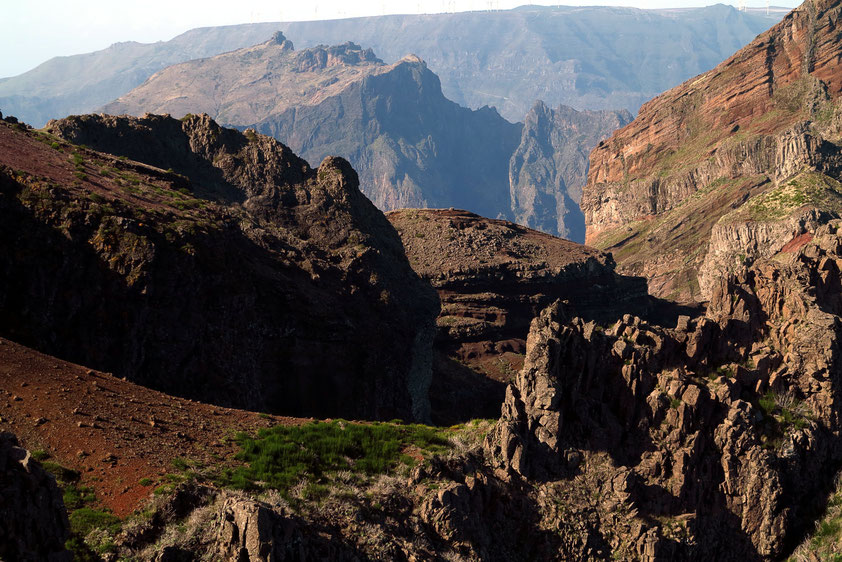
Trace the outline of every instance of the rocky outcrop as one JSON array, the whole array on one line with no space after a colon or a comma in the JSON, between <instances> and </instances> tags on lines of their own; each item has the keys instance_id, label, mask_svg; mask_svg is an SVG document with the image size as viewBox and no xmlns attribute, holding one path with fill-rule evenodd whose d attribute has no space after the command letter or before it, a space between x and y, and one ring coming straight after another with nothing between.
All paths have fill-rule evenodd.
<instances>
[{"instance_id":1,"label":"rocky outcrop","mask_svg":"<svg viewBox=\"0 0 842 562\"><path fill-rule=\"evenodd\" d=\"M290 414L368 418L428 419L433 321L438 310L436 293L411 270L396 231L359 190L357 176L345 160L330 157L315 171L273 138L221 128L205 115L176 120L168 117L124 118L85 116L50 123L56 148L38 141L40 134L0 129L2 173L0 296L5 311L0 326L3 334L44 351L172 393L215 403Z\"/></svg>"},{"instance_id":2,"label":"rocky outcrop","mask_svg":"<svg viewBox=\"0 0 842 562\"><path fill-rule=\"evenodd\" d=\"M630 121L633 117L626 111L577 111L564 105L552 110L539 100L526 115L520 144L510 160L509 172L512 218L514 222L580 243L585 239L584 217L579 208L583 187L586 183L588 162L587 155L599 142Z\"/></svg>"},{"instance_id":3,"label":"rocky outcrop","mask_svg":"<svg viewBox=\"0 0 842 562\"><path fill-rule=\"evenodd\" d=\"M249 127L280 140L312 163L334 154L346 157L360 174L362 191L382 210L410 207L465 208L484 216L513 219L522 224L578 241L584 241L584 222L578 206L587 170L587 153L603 138L632 118L626 111L577 111L563 106L553 111L538 101L522 124L505 121L492 107L471 111L444 98L439 79L418 56L409 55L389 66L354 43L296 51L281 33L266 43L208 59L193 61L166 69L141 86L104 108L106 112L140 115L146 112L182 114L205 110L217 120L243 128Z\"/></svg>"},{"instance_id":4,"label":"rocky outcrop","mask_svg":"<svg viewBox=\"0 0 842 562\"><path fill-rule=\"evenodd\" d=\"M61 493L53 477L47 473L26 449L20 447L16 437L9 433L0 433L0 510L0 559L24 562L46 561L51 562L70 562L72 555L66 550L64 545L70 534L70 528Z\"/></svg>"},{"instance_id":5,"label":"rocky outcrop","mask_svg":"<svg viewBox=\"0 0 842 562\"><path fill-rule=\"evenodd\" d=\"M522 365L525 340L532 318L556 299L566 299L579 315L606 322L614 320L630 309L642 315L649 304L644 279L616 276L611 255L505 221L488 219L461 210L401 210L387 213L387 217L398 230L413 268L438 291L443 306L437 322L438 330L436 348L439 353L431 396L442 423L451 423L456 411L460 419L496 416L503 393L503 383L507 383Z\"/></svg>"},{"instance_id":6,"label":"rocky outcrop","mask_svg":"<svg viewBox=\"0 0 842 562\"><path fill-rule=\"evenodd\" d=\"M346 157L360 174L362 191L381 209L434 206L467 206L485 215L509 214L508 161L520 140L521 125L509 123L488 107L475 111L460 107L443 96L439 79L420 58L410 55L389 66L353 42L331 47L320 46L295 52L288 40L279 35L266 43L210 58L179 64L160 72L143 85L103 108L106 112L141 115L147 112L181 115L203 111L222 123L255 130L279 139L308 161L317 162L332 154ZM255 105L254 100L267 100Z\"/></svg>"},{"instance_id":7,"label":"rocky outcrop","mask_svg":"<svg viewBox=\"0 0 842 562\"><path fill-rule=\"evenodd\" d=\"M571 317L558 302L541 313L531 326L524 368L508 389L502 417L485 444L498 466L519 477L550 483L568 491L584 487L600 498L601 532L619 555L649 560L683 557L730 560L778 558L794 545L812 515L820 512L822 495L832 487L839 456L839 417L835 408L840 390L839 344L842 328L838 275L842 266L839 220L817 228L815 237L799 248L758 259L738 276L722 276L715 285L706 317L681 317L674 329L659 328L628 315L609 329Z\"/></svg>"},{"instance_id":8,"label":"rocky outcrop","mask_svg":"<svg viewBox=\"0 0 842 562\"><path fill-rule=\"evenodd\" d=\"M723 216L760 193L778 187L806 169L837 176L842 158L834 141L838 138L838 99L841 84L836 63L840 52L833 31L840 8L837 2L806 2L773 28L714 69L671 90L644 105L635 121L593 150L588 181L582 201L589 243L614 252L621 271L649 277L651 293L684 300L707 298L699 287L696 273L705 256L699 250L708 246L713 225Z\"/></svg>"}]
</instances>

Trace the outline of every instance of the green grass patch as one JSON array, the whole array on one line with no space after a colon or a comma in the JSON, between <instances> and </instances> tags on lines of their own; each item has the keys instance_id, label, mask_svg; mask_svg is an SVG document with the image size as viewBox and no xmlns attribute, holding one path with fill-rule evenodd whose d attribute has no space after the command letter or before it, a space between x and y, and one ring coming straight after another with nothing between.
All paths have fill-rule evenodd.
<instances>
[{"instance_id":1,"label":"green grass patch","mask_svg":"<svg viewBox=\"0 0 842 562\"><path fill-rule=\"evenodd\" d=\"M37 461L41 462L46 460L46 459L50 458L50 454L43 450L34 450L30 452L30 456Z\"/></svg>"},{"instance_id":2,"label":"green grass patch","mask_svg":"<svg viewBox=\"0 0 842 562\"><path fill-rule=\"evenodd\" d=\"M411 464L414 460L404 454L407 448L414 447L428 454L446 451L450 444L444 431L421 425L400 425L388 423L357 424L339 420L328 422L315 422L299 426L277 426L261 430L254 437L241 433L235 437L242 449L236 457L248 464L226 472L221 480L223 484L241 489L272 488L285 491L303 480L316 483L336 472L347 470L369 476L390 472L401 464ZM318 496L320 489L315 488L308 493Z\"/></svg>"},{"instance_id":3,"label":"green grass patch","mask_svg":"<svg viewBox=\"0 0 842 562\"><path fill-rule=\"evenodd\" d=\"M770 449L778 449L785 438L789 433L805 428L809 422L807 409L803 402L787 394L781 394L770 391L757 398L757 406L763 414L762 437L765 441L765 446Z\"/></svg>"},{"instance_id":4,"label":"green grass patch","mask_svg":"<svg viewBox=\"0 0 842 562\"><path fill-rule=\"evenodd\" d=\"M83 507L69 512L69 519L71 528L71 532L80 536L86 536L92 529L105 529L113 533L118 532L120 527L120 519L115 516L107 510L99 510L88 507Z\"/></svg>"},{"instance_id":5,"label":"green grass patch","mask_svg":"<svg viewBox=\"0 0 842 562\"><path fill-rule=\"evenodd\" d=\"M64 545L72 554L75 561L101 560L100 555L110 550L113 546L112 538L120 531L121 520L106 509L99 509L93 488L79 485L80 473L54 462L44 461L42 465L44 469L54 475L61 490L71 529L71 535ZM96 529L101 529L106 537L106 541L93 547L84 540L90 532Z\"/></svg>"}]
</instances>

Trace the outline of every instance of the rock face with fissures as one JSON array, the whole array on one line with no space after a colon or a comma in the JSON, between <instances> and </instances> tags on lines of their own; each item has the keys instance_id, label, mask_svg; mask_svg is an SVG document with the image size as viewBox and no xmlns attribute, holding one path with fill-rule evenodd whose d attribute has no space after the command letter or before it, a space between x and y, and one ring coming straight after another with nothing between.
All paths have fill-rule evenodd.
<instances>
[{"instance_id":1,"label":"rock face with fissures","mask_svg":"<svg viewBox=\"0 0 842 562\"><path fill-rule=\"evenodd\" d=\"M778 559L797 541L826 501L822 491L832 489L840 456L840 339L842 332L840 282L842 221L834 220L816 229L816 237L767 258L758 259L745 274L724 276L715 283L706 315L696 318L680 317L674 328L658 327L629 314L608 328L575 317L559 303L545 309L531 325L524 368L508 388L501 419L486 440L486 448L501 469L518 478L550 483L573 519L597 512L599 532L622 559L694 559L739 560ZM592 498L579 504L566 499L578 495Z\"/></svg>"},{"instance_id":2,"label":"rock face with fissures","mask_svg":"<svg viewBox=\"0 0 842 562\"><path fill-rule=\"evenodd\" d=\"M557 299L565 300L582 316L608 322L631 310L642 313L648 305L645 280L616 275L611 256L603 252L502 220L489 219L461 210L412 210L390 211L387 216L401 236L412 267L438 291L443 306L437 320L436 365L431 401L444 421L452 421L448 410L458 410L465 416L493 417L497 415L504 385L521 368L530 321L543 309Z\"/></svg>"},{"instance_id":3,"label":"rock face with fissures","mask_svg":"<svg viewBox=\"0 0 842 562\"><path fill-rule=\"evenodd\" d=\"M222 128L204 114L179 120L166 116L114 117L76 116L50 123L45 133L0 126L0 215L0 299L4 309L0 329L3 335L53 355L102 370L169 393L223 405L294 415L428 420L434 320L439 308L435 292L411 270L396 231L359 189L357 175L345 160L329 157L315 170L273 138Z\"/></svg>"},{"instance_id":4,"label":"rock face with fissures","mask_svg":"<svg viewBox=\"0 0 842 562\"><path fill-rule=\"evenodd\" d=\"M841 46L835 30L840 13L839 1L824 0L802 4L771 29L711 71L694 78L643 105L636 119L591 152L589 177L581 202L587 228L587 243L613 252L621 272L648 277L651 293L680 300L709 300L711 272L722 271L724 262L751 262L759 254L722 247L723 232L711 239L711 233L723 224L732 229L735 217L742 223L788 222L789 226L778 228L761 227L757 235L766 238L775 229L773 245L780 247L839 214L838 182L842 159L836 142L840 137L839 97L842 92ZM822 222L796 220L808 209L831 212ZM698 271L710 259L708 278L699 280ZM747 205L754 211L737 217L732 212ZM804 177L805 173L824 177Z\"/></svg>"}]
</instances>

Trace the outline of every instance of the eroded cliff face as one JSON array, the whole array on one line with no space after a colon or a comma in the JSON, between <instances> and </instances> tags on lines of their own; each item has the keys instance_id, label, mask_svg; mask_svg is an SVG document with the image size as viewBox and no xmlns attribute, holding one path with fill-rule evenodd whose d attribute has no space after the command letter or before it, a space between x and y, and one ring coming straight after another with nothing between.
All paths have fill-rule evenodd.
<instances>
[{"instance_id":1,"label":"eroded cliff face","mask_svg":"<svg viewBox=\"0 0 842 562\"><path fill-rule=\"evenodd\" d=\"M507 392L501 419L485 445L499 466L516 476L555 484L564 496L584 487L592 493L602 536L621 557L647 560L685 558L736 560L778 558L793 546L821 506L823 494L832 488L839 461L839 345L842 334L840 283L842 221L835 220L817 229L815 238L793 251L785 249L735 275L720 277L712 290L711 302L705 317L682 317L674 329L658 328L629 315L608 329L570 317L559 303L542 312L531 327L525 366Z\"/></svg>"},{"instance_id":2,"label":"eroded cliff face","mask_svg":"<svg viewBox=\"0 0 842 562\"><path fill-rule=\"evenodd\" d=\"M619 276L614 271L614 262L608 254L509 222L484 218L464 210L419 210L390 211L387 216L402 237L412 268L438 291L443 306L437 321L438 333L436 341L437 358L431 394L437 421L446 424L477 417L493 417L498 414L504 386L522 366L526 338L531 320L544 308L558 299L567 300L578 315L610 322L630 310L642 315L650 305L644 279Z\"/></svg>"},{"instance_id":3,"label":"eroded cliff face","mask_svg":"<svg viewBox=\"0 0 842 562\"><path fill-rule=\"evenodd\" d=\"M581 243L585 238L584 218L579 207L587 175L588 163L587 155L598 143L614 131L630 122L633 117L626 111L577 111L564 105L552 110L542 102L537 102L525 117L521 141L511 158L509 168L512 220L519 224Z\"/></svg>"},{"instance_id":4,"label":"eroded cliff face","mask_svg":"<svg viewBox=\"0 0 842 562\"><path fill-rule=\"evenodd\" d=\"M709 296L697 278L716 221L752 197L781 186L802 172L812 170L837 178L840 170L838 99L842 82L838 66L840 47L833 32L840 12L839 2L821 1L804 3L777 25L716 68L682 84L644 105L635 120L592 151L588 181L582 201L589 243L613 252L621 270L649 278L652 293L681 300L706 300Z\"/></svg>"},{"instance_id":5,"label":"eroded cliff face","mask_svg":"<svg viewBox=\"0 0 842 562\"><path fill-rule=\"evenodd\" d=\"M410 470L367 480L345 476L333 480L320 502L301 502L296 510L276 492L254 495L208 488L177 490L173 501L188 508L176 519L167 505L159 506L154 516L117 539L117 552L146 560L163 548L209 556L371 558L457 558L469 560L777 560L789 554L823 509L840 465L840 340L842 328L842 219L817 227L815 237L792 252L789 248L718 280L705 316L680 316L674 327L664 328L628 314L607 327L572 316L560 301L548 306L531 324L524 367L508 387L501 417L488 431L484 421L459 427L476 429L451 440L452 450L431 457ZM180 533L166 533L179 520L188 522Z\"/></svg>"},{"instance_id":6,"label":"eroded cliff face","mask_svg":"<svg viewBox=\"0 0 842 562\"><path fill-rule=\"evenodd\" d=\"M83 116L50 123L51 135L0 127L3 165L0 279L3 334L47 352L172 393L219 404L298 415L428 419L432 332L439 305L434 291L411 270L396 231L359 190L357 176L346 160L329 158L315 171L275 139L220 127L205 115L180 120L156 116L141 118Z\"/></svg>"},{"instance_id":7,"label":"eroded cliff face","mask_svg":"<svg viewBox=\"0 0 842 562\"><path fill-rule=\"evenodd\" d=\"M171 113L176 117L203 110L220 122L274 136L311 163L333 154L347 158L359 173L363 192L383 211L410 207L465 208L484 216L507 219L579 242L584 242L584 219L578 207L588 168L587 154L600 141L632 118L627 111L577 111L563 105L554 110L537 101L522 123L510 123L491 106L473 110L457 105L443 95L440 80L419 57L409 54L389 66L353 42L331 47L320 46L298 51L279 33L272 40L256 46L167 68L139 87L103 108L107 113Z\"/></svg>"}]
</instances>

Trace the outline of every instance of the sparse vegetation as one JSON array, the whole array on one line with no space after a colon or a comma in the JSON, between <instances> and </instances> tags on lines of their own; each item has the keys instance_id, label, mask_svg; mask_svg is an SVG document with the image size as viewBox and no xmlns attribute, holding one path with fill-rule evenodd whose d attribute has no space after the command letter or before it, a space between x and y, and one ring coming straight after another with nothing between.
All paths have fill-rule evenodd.
<instances>
[{"instance_id":1,"label":"sparse vegetation","mask_svg":"<svg viewBox=\"0 0 842 562\"><path fill-rule=\"evenodd\" d=\"M745 220L762 221L776 221L787 217L794 211L805 205L815 205L827 210L842 211L842 183L823 174L816 172L804 172L791 180L775 188L764 192L750 199L743 207L725 216L722 220L728 222L733 222Z\"/></svg>"},{"instance_id":2,"label":"sparse vegetation","mask_svg":"<svg viewBox=\"0 0 842 562\"><path fill-rule=\"evenodd\" d=\"M808 411L804 403L796 398L791 394L770 391L757 399L757 405L764 417L763 434L765 448L776 450L780 447L784 439L790 432L802 429L809 424Z\"/></svg>"},{"instance_id":3,"label":"sparse vegetation","mask_svg":"<svg viewBox=\"0 0 842 562\"><path fill-rule=\"evenodd\" d=\"M248 465L224 472L222 483L239 489L274 488L284 493L302 480L312 483L324 483L332 474L349 470L360 475L371 476L390 472L400 464L414 464L415 460L405 452L411 448L425 454L446 451L450 446L446 432L422 425L400 425L388 423L353 423L339 420L328 422L315 422L300 426L279 426L260 430L255 437L240 433L236 438L243 450L237 456Z\"/></svg>"},{"instance_id":4,"label":"sparse vegetation","mask_svg":"<svg viewBox=\"0 0 842 562\"><path fill-rule=\"evenodd\" d=\"M792 562L811 562L815 560L842 562L842 476L837 476L835 489L829 498L825 512L820 520L816 522L815 531L803 541L788 560Z\"/></svg>"},{"instance_id":5,"label":"sparse vegetation","mask_svg":"<svg viewBox=\"0 0 842 562\"><path fill-rule=\"evenodd\" d=\"M120 531L121 521L107 509L98 509L96 497L92 488L79 485L80 473L54 462L44 461L42 465L44 469L54 475L63 495L63 500L68 513L71 530L71 535L65 547L72 552L75 560L85 561L92 560L100 560L100 556L110 550L113 545L113 537ZM45 451L36 451L41 457L50 458ZM89 535L97 535L96 540L88 540Z\"/></svg>"}]
</instances>

